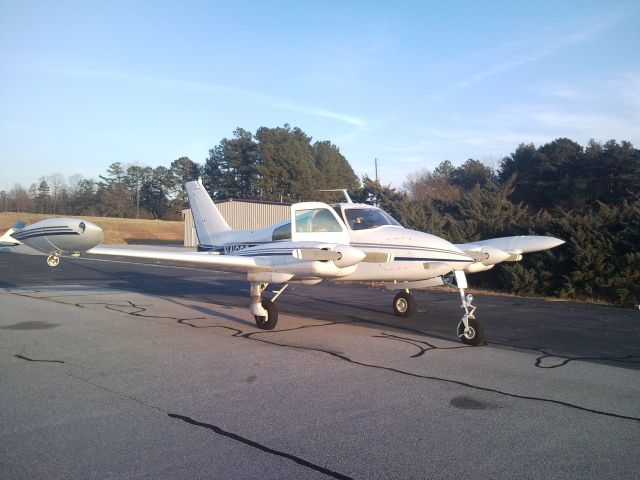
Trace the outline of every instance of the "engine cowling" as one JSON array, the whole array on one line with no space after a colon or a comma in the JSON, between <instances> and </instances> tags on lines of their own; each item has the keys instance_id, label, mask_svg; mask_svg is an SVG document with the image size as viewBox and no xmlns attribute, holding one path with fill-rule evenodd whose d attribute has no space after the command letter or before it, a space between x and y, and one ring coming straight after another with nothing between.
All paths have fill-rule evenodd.
<instances>
[{"instance_id":1,"label":"engine cowling","mask_svg":"<svg viewBox=\"0 0 640 480\"><path fill-rule=\"evenodd\" d=\"M335 252L340 254L340 259L334 260L334 264L339 268L344 268L352 266L357 264L361 262L367 256L363 251L348 245L336 245L333 250Z\"/></svg>"}]
</instances>

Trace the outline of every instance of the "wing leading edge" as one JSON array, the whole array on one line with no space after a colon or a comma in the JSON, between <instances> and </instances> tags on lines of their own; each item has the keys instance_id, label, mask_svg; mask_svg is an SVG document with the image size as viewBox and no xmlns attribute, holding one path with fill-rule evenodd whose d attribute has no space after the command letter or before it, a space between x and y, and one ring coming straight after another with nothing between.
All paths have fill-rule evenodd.
<instances>
[{"instance_id":1,"label":"wing leading edge","mask_svg":"<svg viewBox=\"0 0 640 480\"><path fill-rule=\"evenodd\" d=\"M87 252L87 254L131 258L156 260L157 261L204 265L213 269L218 270L247 273L268 271L272 267L268 259L260 257L247 257L231 255L220 255L216 253L206 252L185 252L173 251L132 249L112 247L95 247Z\"/></svg>"}]
</instances>

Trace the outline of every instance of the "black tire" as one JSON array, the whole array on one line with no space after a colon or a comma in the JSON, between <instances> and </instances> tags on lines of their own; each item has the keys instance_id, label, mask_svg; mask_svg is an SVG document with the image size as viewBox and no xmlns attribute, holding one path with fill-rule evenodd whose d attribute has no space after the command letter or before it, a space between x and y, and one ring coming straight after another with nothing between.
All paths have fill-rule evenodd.
<instances>
[{"instance_id":1,"label":"black tire","mask_svg":"<svg viewBox=\"0 0 640 480\"><path fill-rule=\"evenodd\" d=\"M259 316L254 316L256 323L257 327L264 330L272 330L276 327L278 319L278 311L276 306L273 302L269 300L263 299L261 303L262 307L267 311L267 317Z\"/></svg>"},{"instance_id":2,"label":"black tire","mask_svg":"<svg viewBox=\"0 0 640 480\"><path fill-rule=\"evenodd\" d=\"M480 323L474 318L468 318L469 330L466 335L464 332L464 324L461 320L457 328L457 334L461 341L467 345L474 346L483 345L485 342L485 333L484 329Z\"/></svg>"},{"instance_id":3,"label":"black tire","mask_svg":"<svg viewBox=\"0 0 640 480\"><path fill-rule=\"evenodd\" d=\"M395 315L403 317L407 317L415 313L416 309L416 303L414 297L410 293L404 292L399 292L395 297L393 301L393 308Z\"/></svg>"}]
</instances>

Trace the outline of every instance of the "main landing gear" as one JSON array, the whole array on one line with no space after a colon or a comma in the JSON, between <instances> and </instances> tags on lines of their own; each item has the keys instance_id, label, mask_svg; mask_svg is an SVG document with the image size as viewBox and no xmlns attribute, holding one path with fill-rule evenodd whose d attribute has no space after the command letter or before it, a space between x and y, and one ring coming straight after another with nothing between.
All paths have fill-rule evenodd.
<instances>
[{"instance_id":1,"label":"main landing gear","mask_svg":"<svg viewBox=\"0 0 640 480\"><path fill-rule=\"evenodd\" d=\"M268 287L268 283L250 283L250 310L254 317L258 328L265 330L272 330L276 327L278 319L278 310L274 302L284 291L289 286L286 283L280 290L276 291L274 296L271 300L265 299L261 299L262 292Z\"/></svg>"},{"instance_id":2,"label":"main landing gear","mask_svg":"<svg viewBox=\"0 0 640 480\"><path fill-rule=\"evenodd\" d=\"M60 259L58 255L56 254L51 254L53 255L49 255L47 259L47 264L51 267L55 267L60 263Z\"/></svg>"},{"instance_id":3,"label":"main landing gear","mask_svg":"<svg viewBox=\"0 0 640 480\"><path fill-rule=\"evenodd\" d=\"M393 301L393 308L394 312L397 316L406 317L410 316L415 313L416 309L416 303L414 298L410 292L408 288L396 295Z\"/></svg>"}]
</instances>

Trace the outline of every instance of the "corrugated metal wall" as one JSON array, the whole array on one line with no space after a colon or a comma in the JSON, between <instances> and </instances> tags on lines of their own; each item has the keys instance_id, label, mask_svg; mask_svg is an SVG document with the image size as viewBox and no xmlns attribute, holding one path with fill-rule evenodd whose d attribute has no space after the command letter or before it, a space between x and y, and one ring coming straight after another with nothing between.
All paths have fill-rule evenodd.
<instances>
[{"instance_id":1,"label":"corrugated metal wall","mask_svg":"<svg viewBox=\"0 0 640 480\"><path fill-rule=\"evenodd\" d=\"M256 202L240 200L229 200L216 203L216 205L232 229L237 230L258 230L272 225L290 218L290 205L270 202ZM191 212L188 208L187 210L183 210L185 246L197 246L197 238Z\"/></svg>"},{"instance_id":2,"label":"corrugated metal wall","mask_svg":"<svg viewBox=\"0 0 640 480\"><path fill-rule=\"evenodd\" d=\"M182 210L182 215L184 223L184 247L197 247L197 237L194 223L190 208L184 210Z\"/></svg>"}]
</instances>

